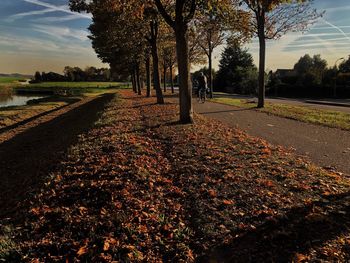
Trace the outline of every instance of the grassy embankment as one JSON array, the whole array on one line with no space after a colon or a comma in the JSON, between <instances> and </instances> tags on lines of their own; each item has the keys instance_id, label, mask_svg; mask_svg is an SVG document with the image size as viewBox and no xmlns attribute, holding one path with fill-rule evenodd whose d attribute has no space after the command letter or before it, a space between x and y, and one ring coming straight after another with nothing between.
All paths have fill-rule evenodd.
<instances>
[{"instance_id":1,"label":"grassy embankment","mask_svg":"<svg viewBox=\"0 0 350 263\"><path fill-rule=\"evenodd\" d=\"M231 129L221 123L198 116L194 125L178 125L178 108L176 104L157 105L154 98L141 98L123 90L122 94L125 99L117 98L107 106L94 128L80 137L77 143L46 179L47 183L17 209L25 220L15 225L3 226L0 242L0 260L18 262L195 262L205 255L206 262L319 262L347 262L349 258L349 182L337 174L324 172L280 148L269 145L265 141L251 137L238 130Z\"/></svg>"},{"instance_id":2,"label":"grassy embankment","mask_svg":"<svg viewBox=\"0 0 350 263\"><path fill-rule=\"evenodd\" d=\"M350 130L350 114L345 112L333 111L312 108L300 106L296 106L284 104L266 103L265 108L261 109L256 109L256 104L246 99L224 98L215 98L211 101L215 102L234 106L244 108L249 108L275 115L309 123L322 125L330 127L340 128L346 130Z\"/></svg>"},{"instance_id":3,"label":"grassy embankment","mask_svg":"<svg viewBox=\"0 0 350 263\"><path fill-rule=\"evenodd\" d=\"M14 93L27 94L39 94L46 95L49 97L32 101L25 106L9 107L0 109L0 128L3 128L25 120L37 115L62 107L80 100L86 97L97 96L106 93L115 92L116 88L125 88L126 84L114 82L46 82L38 84L22 85L7 78L7 82L3 80L4 85L0 87L0 96L9 96Z\"/></svg>"},{"instance_id":4,"label":"grassy embankment","mask_svg":"<svg viewBox=\"0 0 350 263\"><path fill-rule=\"evenodd\" d=\"M0 77L0 84L14 84L19 82L20 81L25 79L18 77Z\"/></svg>"}]
</instances>

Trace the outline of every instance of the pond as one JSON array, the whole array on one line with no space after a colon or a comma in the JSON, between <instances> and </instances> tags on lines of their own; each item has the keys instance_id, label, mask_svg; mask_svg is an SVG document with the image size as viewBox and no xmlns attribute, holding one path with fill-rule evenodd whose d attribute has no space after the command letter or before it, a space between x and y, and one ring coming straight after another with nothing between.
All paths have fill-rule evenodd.
<instances>
[{"instance_id":1,"label":"pond","mask_svg":"<svg viewBox=\"0 0 350 263\"><path fill-rule=\"evenodd\" d=\"M38 99L46 97L47 96L37 95L27 95L9 94L0 94L0 108L4 107L15 106L22 106L27 105L27 102L31 100Z\"/></svg>"}]
</instances>

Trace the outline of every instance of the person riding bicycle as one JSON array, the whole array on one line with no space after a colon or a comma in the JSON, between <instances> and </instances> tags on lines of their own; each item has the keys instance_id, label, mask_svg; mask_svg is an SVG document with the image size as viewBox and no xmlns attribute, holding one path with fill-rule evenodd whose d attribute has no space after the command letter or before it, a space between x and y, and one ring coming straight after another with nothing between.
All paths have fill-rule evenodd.
<instances>
[{"instance_id":1,"label":"person riding bicycle","mask_svg":"<svg viewBox=\"0 0 350 263\"><path fill-rule=\"evenodd\" d=\"M198 97L200 96L200 92L203 92L205 94L207 87L207 79L205 75L201 72L198 79L198 88L197 93Z\"/></svg>"}]
</instances>

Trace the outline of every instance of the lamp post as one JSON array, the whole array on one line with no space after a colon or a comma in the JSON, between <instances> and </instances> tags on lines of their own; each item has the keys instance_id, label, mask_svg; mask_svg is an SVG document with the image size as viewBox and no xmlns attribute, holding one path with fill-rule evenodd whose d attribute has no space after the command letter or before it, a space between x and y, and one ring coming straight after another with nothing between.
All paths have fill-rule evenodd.
<instances>
[{"instance_id":1,"label":"lamp post","mask_svg":"<svg viewBox=\"0 0 350 263\"><path fill-rule=\"evenodd\" d=\"M335 99L337 95L336 91L337 85L337 73L338 75L337 67L337 63L342 60L344 60L344 57L337 59L334 65L335 73L334 84L334 88L333 93L334 91L333 95Z\"/></svg>"}]
</instances>

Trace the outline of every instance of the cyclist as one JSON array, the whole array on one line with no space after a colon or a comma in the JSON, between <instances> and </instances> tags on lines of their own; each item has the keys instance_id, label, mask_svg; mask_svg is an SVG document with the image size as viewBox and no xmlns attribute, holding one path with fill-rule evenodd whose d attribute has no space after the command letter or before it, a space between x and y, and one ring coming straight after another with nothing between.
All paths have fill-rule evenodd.
<instances>
[{"instance_id":1,"label":"cyclist","mask_svg":"<svg viewBox=\"0 0 350 263\"><path fill-rule=\"evenodd\" d=\"M198 87L197 94L199 99L202 99L200 98L201 92L205 96L207 88L207 79L205 75L201 72L198 79Z\"/></svg>"}]
</instances>

